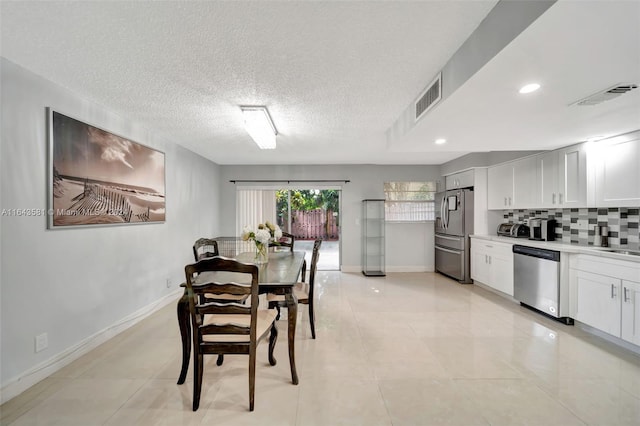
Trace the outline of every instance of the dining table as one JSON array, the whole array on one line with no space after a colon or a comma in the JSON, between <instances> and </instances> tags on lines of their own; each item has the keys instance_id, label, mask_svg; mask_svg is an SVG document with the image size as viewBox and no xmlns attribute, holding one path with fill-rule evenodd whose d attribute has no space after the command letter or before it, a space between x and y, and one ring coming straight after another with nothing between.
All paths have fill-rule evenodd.
<instances>
[{"instance_id":1,"label":"dining table","mask_svg":"<svg viewBox=\"0 0 640 426\"><path fill-rule=\"evenodd\" d=\"M275 251L268 254L268 263L257 265L259 269L259 293L271 293L284 295L288 314L287 318L288 328L288 352L293 384L297 386L299 382L295 362L295 336L297 317L297 302L293 289L303 268L305 252L301 251ZM177 305L177 314L182 343L182 365L180 375L177 383L182 385L185 381L188 369L192 342L191 331L191 316L189 310L189 301L186 287L186 283L182 283L185 290ZM216 282L224 282L229 276L230 272L216 272L212 271L199 274L195 280L194 285ZM251 252L243 252L233 258L244 263L254 263L255 253Z\"/></svg>"}]
</instances>

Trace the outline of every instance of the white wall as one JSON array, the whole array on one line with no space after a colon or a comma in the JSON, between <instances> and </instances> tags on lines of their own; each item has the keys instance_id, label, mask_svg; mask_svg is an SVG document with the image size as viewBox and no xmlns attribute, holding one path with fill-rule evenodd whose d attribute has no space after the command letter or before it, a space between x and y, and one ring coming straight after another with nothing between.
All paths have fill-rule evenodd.
<instances>
[{"instance_id":1,"label":"white wall","mask_svg":"<svg viewBox=\"0 0 640 426\"><path fill-rule=\"evenodd\" d=\"M423 272L427 271L431 272L435 270L434 227L434 222L405 224L401 223L387 223L385 230L386 244L385 250L386 272Z\"/></svg>"},{"instance_id":2,"label":"white wall","mask_svg":"<svg viewBox=\"0 0 640 426\"><path fill-rule=\"evenodd\" d=\"M46 209L47 153L45 107L49 107L164 152L166 156L167 219L165 223L76 229L46 230L46 217L0 217L1 236L1 360L0 379L3 401L41 379L43 375L74 356L64 356L72 349L134 323L135 317L158 308L157 303L173 303L179 293L178 284L184 280L184 265L192 260L191 246L196 237L219 234L219 166L181 147L148 129L48 81L2 58L1 67L1 102L2 116L0 162L0 209ZM34 354L34 336L48 332L48 349ZM172 285L167 289L167 278Z\"/></svg>"},{"instance_id":3,"label":"white wall","mask_svg":"<svg viewBox=\"0 0 640 426\"><path fill-rule=\"evenodd\" d=\"M418 181L437 180L440 175L440 166L416 165L411 166L357 165L258 166L225 165L221 167L221 196L224 201L221 210L222 229L235 230L235 215L236 185L229 180L275 180L280 179L307 180L350 180L350 183L334 184L342 186L342 270L346 272L361 271L361 200L371 198L384 198L383 183L387 181ZM401 266L411 270L433 270L433 238L428 236L429 230L433 228L433 224L388 224L387 229L386 262L388 271L398 270ZM413 238L408 237L417 229L421 231ZM299 186L306 183L295 183ZM242 182L243 186L250 185Z\"/></svg>"}]
</instances>

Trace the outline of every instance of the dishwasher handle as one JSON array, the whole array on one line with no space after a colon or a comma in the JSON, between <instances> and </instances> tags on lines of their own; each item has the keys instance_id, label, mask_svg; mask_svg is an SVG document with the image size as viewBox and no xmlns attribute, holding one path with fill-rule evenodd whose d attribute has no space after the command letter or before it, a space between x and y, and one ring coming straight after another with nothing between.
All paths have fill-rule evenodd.
<instances>
[{"instance_id":1,"label":"dishwasher handle","mask_svg":"<svg viewBox=\"0 0 640 426\"><path fill-rule=\"evenodd\" d=\"M558 262L560 261L560 252L558 251L537 248L528 246L514 245L512 250L514 254L518 254Z\"/></svg>"}]
</instances>

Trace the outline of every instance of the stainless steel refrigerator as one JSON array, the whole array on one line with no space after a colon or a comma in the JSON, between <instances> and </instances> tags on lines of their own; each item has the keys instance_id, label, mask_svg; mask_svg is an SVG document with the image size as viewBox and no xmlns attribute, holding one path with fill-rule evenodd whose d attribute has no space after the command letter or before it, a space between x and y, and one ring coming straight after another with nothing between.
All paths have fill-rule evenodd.
<instances>
[{"instance_id":1,"label":"stainless steel refrigerator","mask_svg":"<svg viewBox=\"0 0 640 426\"><path fill-rule=\"evenodd\" d=\"M473 188L450 190L436 194L435 206L436 210L435 233L435 270L462 283L471 283L470 270L470 242L469 235L473 233L473 217L474 195Z\"/></svg>"}]
</instances>

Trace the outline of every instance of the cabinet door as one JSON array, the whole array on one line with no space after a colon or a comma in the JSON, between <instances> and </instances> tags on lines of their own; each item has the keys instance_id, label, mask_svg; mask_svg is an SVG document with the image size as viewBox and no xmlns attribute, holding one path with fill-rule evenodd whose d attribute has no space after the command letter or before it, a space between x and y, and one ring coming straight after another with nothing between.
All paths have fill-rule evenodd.
<instances>
[{"instance_id":1,"label":"cabinet door","mask_svg":"<svg viewBox=\"0 0 640 426\"><path fill-rule=\"evenodd\" d=\"M514 274L513 257L507 257L494 254L490 256L490 266L491 272L490 281L490 285L497 290L507 294L513 297L514 291Z\"/></svg>"},{"instance_id":2,"label":"cabinet door","mask_svg":"<svg viewBox=\"0 0 640 426\"><path fill-rule=\"evenodd\" d=\"M488 253L476 244L479 244L472 240L470 253L471 255L471 278L482 283L487 284L490 278L489 270L488 257ZM484 244L478 243L482 246Z\"/></svg>"},{"instance_id":3,"label":"cabinet door","mask_svg":"<svg viewBox=\"0 0 640 426\"><path fill-rule=\"evenodd\" d=\"M585 143L558 150L558 168L559 174L558 181L559 185L558 192L558 203L562 208L571 207L587 207L587 156Z\"/></svg>"},{"instance_id":4,"label":"cabinet door","mask_svg":"<svg viewBox=\"0 0 640 426\"><path fill-rule=\"evenodd\" d=\"M513 173L513 203L509 208L530 208L535 207L536 175L535 157L529 157L514 162L512 163Z\"/></svg>"},{"instance_id":5,"label":"cabinet door","mask_svg":"<svg viewBox=\"0 0 640 426\"><path fill-rule=\"evenodd\" d=\"M513 173L513 163L508 163L488 168L488 209L507 209L512 208L513 202L513 190L514 186Z\"/></svg>"},{"instance_id":6,"label":"cabinet door","mask_svg":"<svg viewBox=\"0 0 640 426\"><path fill-rule=\"evenodd\" d=\"M579 321L620 338L620 328L621 306L620 300L621 294L621 280L597 274L575 270L576 278L577 300L575 319Z\"/></svg>"},{"instance_id":7,"label":"cabinet door","mask_svg":"<svg viewBox=\"0 0 640 426\"><path fill-rule=\"evenodd\" d=\"M622 313L621 338L636 345L640 345L640 283L622 280Z\"/></svg>"},{"instance_id":8,"label":"cabinet door","mask_svg":"<svg viewBox=\"0 0 640 426\"><path fill-rule=\"evenodd\" d=\"M533 207L538 208L554 208L558 207L558 180L559 176L558 163L558 153L554 151L536 156L536 195Z\"/></svg>"},{"instance_id":9,"label":"cabinet door","mask_svg":"<svg viewBox=\"0 0 640 426\"><path fill-rule=\"evenodd\" d=\"M640 203L640 139L617 138L611 142L605 141L598 142L595 150L598 162L596 176L596 202L598 206L637 207Z\"/></svg>"},{"instance_id":10,"label":"cabinet door","mask_svg":"<svg viewBox=\"0 0 640 426\"><path fill-rule=\"evenodd\" d=\"M447 190L454 189L470 187L474 186L474 169L469 170L451 175L445 177L445 187Z\"/></svg>"}]
</instances>

